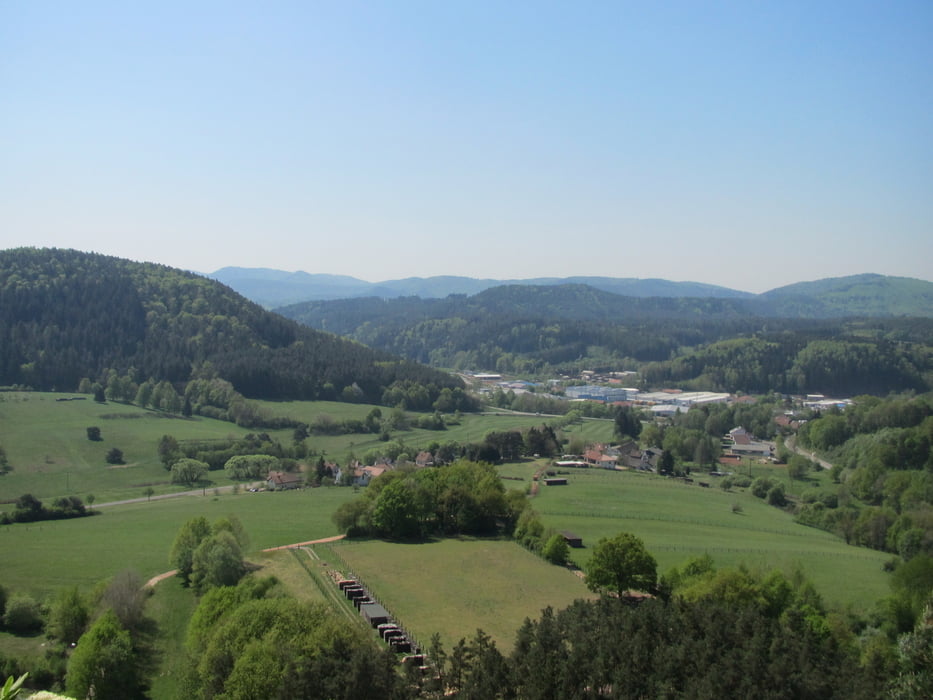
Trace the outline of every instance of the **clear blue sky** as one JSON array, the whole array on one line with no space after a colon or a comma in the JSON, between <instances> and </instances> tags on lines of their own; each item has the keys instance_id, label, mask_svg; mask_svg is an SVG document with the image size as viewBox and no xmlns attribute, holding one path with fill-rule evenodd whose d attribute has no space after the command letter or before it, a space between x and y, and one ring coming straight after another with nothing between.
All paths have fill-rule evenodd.
<instances>
[{"instance_id":1,"label":"clear blue sky","mask_svg":"<svg viewBox=\"0 0 933 700\"><path fill-rule=\"evenodd\" d=\"M696 280L755 292L801 280L868 272L933 279L933 1L915 2L550 2L486 1L296 2L130 2L7 0L0 4L0 249L25 245L77 248L207 272L229 265L352 275L369 281L447 274L497 278L586 275Z\"/></svg>"}]
</instances>

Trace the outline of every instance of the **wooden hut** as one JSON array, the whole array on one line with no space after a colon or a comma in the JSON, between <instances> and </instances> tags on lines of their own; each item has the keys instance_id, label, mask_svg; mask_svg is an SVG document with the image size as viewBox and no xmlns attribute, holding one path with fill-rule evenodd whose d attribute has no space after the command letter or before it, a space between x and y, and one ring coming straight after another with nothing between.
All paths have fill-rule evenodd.
<instances>
[{"instance_id":1,"label":"wooden hut","mask_svg":"<svg viewBox=\"0 0 933 700\"><path fill-rule=\"evenodd\" d=\"M579 548L583 548L583 542L581 537L569 531L561 531L561 535L570 547Z\"/></svg>"}]
</instances>

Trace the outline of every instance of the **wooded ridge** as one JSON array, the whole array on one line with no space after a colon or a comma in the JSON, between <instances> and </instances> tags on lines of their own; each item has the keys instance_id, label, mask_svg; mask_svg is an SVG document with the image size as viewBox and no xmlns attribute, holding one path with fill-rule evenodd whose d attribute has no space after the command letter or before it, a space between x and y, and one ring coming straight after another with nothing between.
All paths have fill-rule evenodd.
<instances>
[{"instance_id":1,"label":"wooded ridge","mask_svg":"<svg viewBox=\"0 0 933 700\"><path fill-rule=\"evenodd\" d=\"M397 382L423 385L435 399L443 388L460 388L458 378L336 336L311 329L267 311L218 282L182 270L73 250L22 248L0 252L0 385L75 391L83 377L106 385L108 370L131 375L137 383L150 379L179 384L198 376L219 377L229 381L238 392L250 398L285 399L332 399L380 401L385 390Z\"/></svg>"}]
</instances>

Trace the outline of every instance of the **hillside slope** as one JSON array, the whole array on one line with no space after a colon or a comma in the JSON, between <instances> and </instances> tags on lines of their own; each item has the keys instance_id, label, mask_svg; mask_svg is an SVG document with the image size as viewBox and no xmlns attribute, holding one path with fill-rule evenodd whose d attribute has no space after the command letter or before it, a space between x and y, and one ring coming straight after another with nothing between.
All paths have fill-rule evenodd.
<instances>
[{"instance_id":1,"label":"hillside slope","mask_svg":"<svg viewBox=\"0 0 933 700\"><path fill-rule=\"evenodd\" d=\"M403 379L433 387L433 391L460 386L459 380L442 373L335 336L313 330L265 310L220 283L174 268L70 250L24 248L0 252L0 385L19 385L42 389L74 390L83 377L104 381L107 369L134 373L138 378L183 383L205 367L233 384L237 390L248 397L278 399L353 398L378 402L387 387Z\"/></svg>"},{"instance_id":2,"label":"hillside slope","mask_svg":"<svg viewBox=\"0 0 933 700\"><path fill-rule=\"evenodd\" d=\"M933 283L918 279L870 274L858 275L797 283L766 292L759 297L773 304L775 313L784 316L834 317L845 316L933 316Z\"/></svg>"}]
</instances>

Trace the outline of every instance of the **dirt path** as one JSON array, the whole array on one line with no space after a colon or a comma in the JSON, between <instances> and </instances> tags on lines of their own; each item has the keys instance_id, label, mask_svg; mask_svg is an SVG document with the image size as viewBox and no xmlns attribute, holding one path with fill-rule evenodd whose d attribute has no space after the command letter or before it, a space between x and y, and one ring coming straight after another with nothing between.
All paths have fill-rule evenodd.
<instances>
[{"instance_id":1,"label":"dirt path","mask_svg":"<svg viewBox=\"0 0 933 700\"><path fill-rule=\"evenodd\" d=\"M822 468L827 470L832 469L833 464L819 457L812 452L800 447L796 443L796 436L793 436L786 441L785 440L785 445L794 452L803 456L820 465Z\"/></svg>"},{"instance_id":2,"label":"dirt path","mask_svg":"<svg viewBox=\"0 0 933 700\"><path fill-rule=\"evenodd\" d=\"M177 574L177 570L172 570L155 576L146 582L144 588L152 588L161 581L166 579Z\"/></svg>"},{"instance_id":3,"label":"dirt path","mask_svg":"<svg viewBox=\"0 0 933 700\"><path fill-rule=\"evenodd\" d=\"M330 537L298 543L273 547L262 550L263 552L267 552L301 547L307 545L327 543L342 540L346 535L337 535Z\"/></svg>"},{"instance_id":4,"label":"dirt path","mask_svg":"<svg viewBox=\"0 0 933 700\"><path fill-rule=\"evenodd\" d=\"M346 535L338 535L330 537L274 547L268 548L260 551L267 552L296 548L314 544L322 544L342 540ZM177 570L171 570L153 577L145 583L145 588L152 588L160 582L177 574Z\"/></svg>"}]
</instances>

